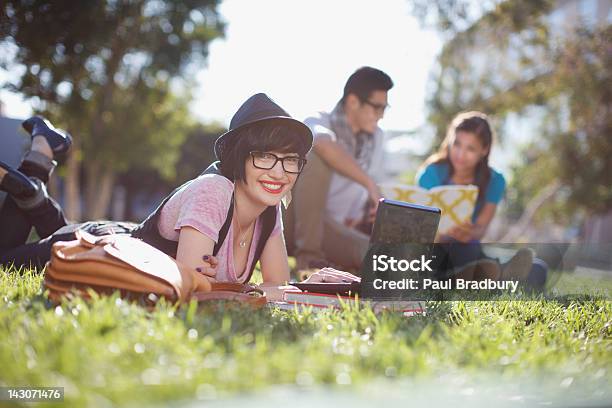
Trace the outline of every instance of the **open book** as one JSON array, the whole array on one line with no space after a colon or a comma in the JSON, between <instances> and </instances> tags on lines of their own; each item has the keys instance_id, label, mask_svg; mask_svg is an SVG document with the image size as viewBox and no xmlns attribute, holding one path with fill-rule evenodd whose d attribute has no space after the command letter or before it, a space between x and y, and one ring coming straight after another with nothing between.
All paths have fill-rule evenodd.
<instances>
[{"instance_id":1,"label":"open book","mask_svg":"<svg viewBox=\"0 0 612 408\"><path fill-rule=\"evenodd\" d=\"M470 221L474 210L478 194L478 187L474 185L447 185L435 187L429 190L423 188L415 185L409 185L397 183L386 183L380 185L381 191L385 198L417 204L440 208L442 212L438 230L438 233L444 233L454 226Z\"/></svg>"},{"instance_id":2,"label":"open book","mask_svg":"<svg viewBox=\"0 0 612 408\"><path fill-rule=\"evenodd\" d=\"M354 306L369 304L375 313L379 313L385 311L401 313L405 317L426 314L426 306L424 302L420 301L384 300L364 299L359 299L354 297L295 291L288 291L284 293L284 302L273 302L269 306L287 310L295 310L296 306L312 307L316 310L331 308L340 309L345 305Z\"/></svg>"}]
</instances>

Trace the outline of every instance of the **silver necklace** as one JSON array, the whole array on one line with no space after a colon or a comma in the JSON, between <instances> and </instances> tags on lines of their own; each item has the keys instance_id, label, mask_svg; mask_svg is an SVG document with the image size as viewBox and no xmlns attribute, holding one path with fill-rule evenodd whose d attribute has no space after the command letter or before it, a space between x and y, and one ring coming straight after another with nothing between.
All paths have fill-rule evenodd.
<instances>
[{"instance_id":1,"label":"silver necklace","mask_svg":"<svg viewBox=\"0 0 612 408\"><path fill-rule=\"evenodd\" d=\"M239 233L239 245L241 248L245 248L247 244L246 236L251 228L252 222L249 226L246 231L244 235L243 235L240 224L235 201L234 202L234 211L236 214L236 221L238 225Z\"/></svg>"}]
</instances>

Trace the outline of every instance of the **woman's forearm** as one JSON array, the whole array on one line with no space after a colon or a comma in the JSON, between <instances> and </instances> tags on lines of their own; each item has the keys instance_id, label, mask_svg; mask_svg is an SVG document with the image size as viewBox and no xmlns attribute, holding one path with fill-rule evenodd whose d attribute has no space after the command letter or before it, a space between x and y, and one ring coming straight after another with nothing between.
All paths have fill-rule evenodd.
<instances>
[{"instance_id":1,"label":"woman's forearm","mask_svg":"<svg viewBox=\"0 0 612 408\"><path fill-rule=\"evenodd\" d=\"M486 233L489 226L496 212L497 205L492 203L485 203L476 221L473 226L472 233L472 239L479 240L483 238Z\"/></svg>"},{"instance_id":2,"label":"woman's forearm","mask_svg":"<svg viewBox=\"0 0 612 408\"><path fill-rule=\"evenodd\" d=\"M279 285L286 284L290 278L290 272L284 239L282 233L270 237L263 251L260 261L263 283L271 285Z\"/></svg>"},{"instance_id":3,"label":"woman's forearm","mask_svg":"<svg viewBox=\"0 0 612 408\"><path fill-rule=\"evenodd\" d=\"M486 233L488 225L483 225L475 224L472 231L472 239L480 241L484 236Z\"/></svg>"}]
</instances>

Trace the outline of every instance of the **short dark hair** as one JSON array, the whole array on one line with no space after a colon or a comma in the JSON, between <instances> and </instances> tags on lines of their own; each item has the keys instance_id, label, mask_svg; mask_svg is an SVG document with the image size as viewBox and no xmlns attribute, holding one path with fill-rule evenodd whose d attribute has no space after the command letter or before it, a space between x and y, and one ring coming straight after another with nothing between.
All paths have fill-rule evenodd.
<instances>
[{"instance_id":1,"label":"short dark hair","mask_svg":"<svg viewBox=\"0 0 612 408\"><path fill-rule=\"evenodd\" d=\"M372 92L379 90L388 91L394 86L393 82L389 76L384 72L378 69L371 67L365 66L356 70L348 79L345 85L343 96L340 102L344 103L349 94L355 94L362 102L368 99Z\"/></svg>"},{"instance_id":2,"label":"short dark hair","mask_svg":"<svg viewBox=\"0 0 612 408\"><path fill-rule=\"evenodd\" d=\"M251 151L275 151L283 153L297 153L300 157L304 158L310 149L305 140L299 136L304 131L289 122L273 119L254 123L236 131L232 138L235 142L223 155L220 165L221 174L233 181L240 180L246 182L245 165L246 161L249 157Z\"/></svg>"}]
</instances>

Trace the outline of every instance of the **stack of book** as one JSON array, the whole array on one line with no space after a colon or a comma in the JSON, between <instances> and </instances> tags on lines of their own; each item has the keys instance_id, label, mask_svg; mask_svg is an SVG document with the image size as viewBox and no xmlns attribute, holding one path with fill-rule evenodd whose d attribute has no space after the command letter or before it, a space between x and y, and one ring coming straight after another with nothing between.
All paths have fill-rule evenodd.
<instances>
[{"instance_id":1,"label":"stack of book","mask_svg":"<svg viewBox=\"0 0 612 408\"><path fill-rule=\"evenodd\" d=\"M369 305L376 314L384 311L388 311L400 313L405 316L426 315L425 302L417 301L389 300L361 299L354 297L296 291L289 291L285 293L283 302L270 302L270 307L277 308L284 310L293 310L302 307L311 307L315 310L319 310L331 308L341 309L345 304L351 307L359 305L361 307Z\"/></svg>"}]
</instances>

